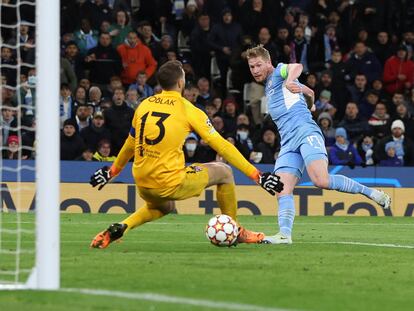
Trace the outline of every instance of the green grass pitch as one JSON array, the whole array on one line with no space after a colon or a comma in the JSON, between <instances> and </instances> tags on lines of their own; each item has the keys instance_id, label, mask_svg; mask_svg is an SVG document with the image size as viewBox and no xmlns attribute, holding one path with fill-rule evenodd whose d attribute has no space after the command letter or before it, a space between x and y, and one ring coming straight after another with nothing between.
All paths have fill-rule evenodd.
<instances>
[{"instance_id":1,"label":"green grass pitch","mask_svg":"<svg viewBox=\"0 0 414 311\"><path fill-rule=\"evenodd\" d=\"M63 310L250 310L414 310L414 222L412 218L370 217L296 217L294 232L294 244L290 246L260 245L241 245L230 248L219 248L209 244L204 235L204 227L210 216L171 215L133 230L119 243L115 243L105 250L88 249L89 244L94 235L111 223L122 219L126 215L92 214L61 214L61 288L108 290L105 296L66 292L0 291L0 310L58 311ZM254 216L241 216L241 223L250 229L274 234L277 228L276 217ZM6 250L13 248L13 235L3 234L1 247ZM0 269L14 265L11 255L0 255ZM12 226L15 215L3 213L3 228L7 225ZM31 254L21 254L23 267L33 259ZM23 215L23 228L26 221L32 220L33 216Z\"/></svg>"}]
</instances>

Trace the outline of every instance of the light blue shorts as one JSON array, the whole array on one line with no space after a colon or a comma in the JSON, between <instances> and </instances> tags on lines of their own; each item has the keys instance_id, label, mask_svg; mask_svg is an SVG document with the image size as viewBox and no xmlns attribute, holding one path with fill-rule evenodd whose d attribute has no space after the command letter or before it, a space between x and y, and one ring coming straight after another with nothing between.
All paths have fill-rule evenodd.
<instances>
[{"instance_id":1,"label":"light blue shorts","mask_svg":"<svg viewBox=\"0 0 414 311\"><path fill-rule=\"evenodd\" d=\"M274 171L276 173L280 172L289 173L296 176L300 179L302 177L305 166L307 166L313 161L322 159L328 161L327 152L325 146L324 138L319 131L312 131L310 134L301 138L296 140L296 142L282 146L282 147L275 164Z\"/></svg>"}]
</instances>

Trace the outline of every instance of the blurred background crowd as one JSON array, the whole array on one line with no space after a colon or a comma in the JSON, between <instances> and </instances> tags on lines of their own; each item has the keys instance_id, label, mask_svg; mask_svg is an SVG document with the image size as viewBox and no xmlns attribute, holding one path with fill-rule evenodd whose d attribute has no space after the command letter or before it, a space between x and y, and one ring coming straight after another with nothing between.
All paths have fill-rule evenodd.
<instances>
[{"instance_id":1,"label":"blurred background crowd","mask_svg":"<svg viewBox=\"0 0 414 311\"><path fill-rule=\"evenodd\" d=\"M331 164L355 166L377 165L388 166L414 166L414 66L413 57L414 35L414 1L404 0L158 0L61 0L61 67L60 107L62 160L113 161L128 134L134 112L142 100L161 91L156 79L157 68L169 60L181 60L186 74L187 84L183 95L196 106L206 112L216 130L237 147L245 157L254 163L274 164L280 148L280 139L277 129L267 115L264 87L252 81L244 51L260 43L270 51L273 64L301 62L304 68L300 81L315 91L316 111L313 115L324 134ZM17 6L15 0L2 0L1 5L1 135L4 159L35 159L35 98L36 88L34 7L31 0ZM193 132L187 138L183 146L186 162L207 162L222 159Z\"/></svg>"}]
</instances>

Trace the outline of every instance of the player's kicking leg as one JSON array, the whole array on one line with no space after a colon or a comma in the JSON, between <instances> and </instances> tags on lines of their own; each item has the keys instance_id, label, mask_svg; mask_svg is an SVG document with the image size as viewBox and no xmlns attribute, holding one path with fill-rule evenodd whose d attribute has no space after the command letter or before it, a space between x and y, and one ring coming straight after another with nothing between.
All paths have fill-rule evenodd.
<instances>
[{"instance_id":1,"label":"player's kicking leg","mask_svg":"<svg viewBox=\"0 0 414 311\"><path fill-rule=\"evenodd\" d=\"M332 190L336 190L341 192L357 194L358 193L362 194L369 198L385 209L389 209L391 206L391 199L389 195L380 190L373 188L367 187L345 176L341 175L329 175L327 166L327 162L324 160L314 160L307 166L307 170L310 178L315 186L320 188Z\"/></svg>"},{"instance_id":2,"label":"player's kicking leg","mask_svg":"<svg viewBox=\"0 0 414 311\"><path fill-rule=\"evenodd\" d=\"M209 180L207 186L217 185L217 201L222 213L232 217L237 223L237 201L235 191L235 186L233 174L230 166L220 162L212 162L210 163L206 163L201 166L207 167ZM239 243L260 243L263 239L265 235L261 232L253 232L241 226L239 228L239 235L237 241Z\"/></svg>"},{"instance_id":3,"label":"player's kicking leg","mask_svg":"<svg viewBox=\"0 0 414 311\"><path fill-rule=\"evenodd\" d=\"M116 223L112 224L105 230L97 234L90 244L90 247L103 249L109 246L113 242L120 239L127 231L132 229L143 224L157 219L163 216L168 214L172 211L174 207L173 202L167 200L166 202L154 204L148 202L143 206L120 223Z\"/></svg>"}]
</instances>

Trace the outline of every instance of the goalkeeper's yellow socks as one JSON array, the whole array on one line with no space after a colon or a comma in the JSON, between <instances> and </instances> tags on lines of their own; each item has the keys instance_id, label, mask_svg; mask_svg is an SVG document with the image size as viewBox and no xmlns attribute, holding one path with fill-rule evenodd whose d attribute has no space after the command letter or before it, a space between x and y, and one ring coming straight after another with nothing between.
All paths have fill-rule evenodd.
<instances>
[{"instance_id":1,"label":"goalkeeper's yellow socks","mask_svg":"<svg viewBox=\"0 0 414 311\"><path fill-rule=\"evenodd\" d=\"M227 215L234 219L237 223L237 203L235 191L235 186L232 182L232 184L221 184L217 185L217 199L219 207L220 208L222 213Z\"/></svg>"},{"instance_id":2,"label":"goalkeeper's yellow socks","mask_svg":"<svg viewBox=\"0 0 414 311\"><path fill-rule=\"evenodd\" d=\"M157 209L152 209L148 208L147 204L145 204L135 212L129 216L129 217L122 221L122 223L129 225L128 226L124 233L128 232L130 230L147 222L149 222L160 218L164 216L164 213Z\"/></svg>"}]
</instances>

